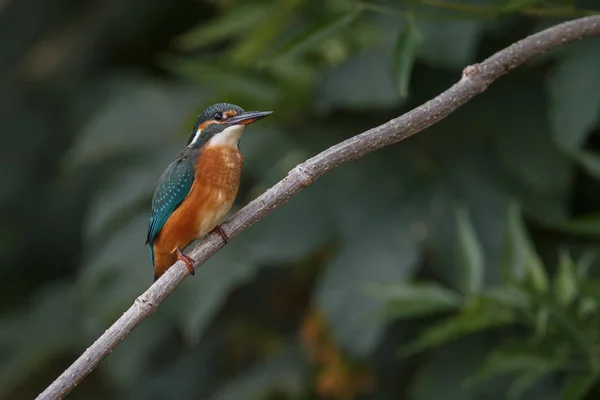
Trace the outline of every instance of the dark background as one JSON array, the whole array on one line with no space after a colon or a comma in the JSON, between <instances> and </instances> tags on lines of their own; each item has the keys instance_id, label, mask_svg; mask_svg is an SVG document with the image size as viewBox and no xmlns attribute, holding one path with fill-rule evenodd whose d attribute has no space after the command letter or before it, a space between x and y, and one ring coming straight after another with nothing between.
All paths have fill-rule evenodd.
<instances>
[{"instance_id":1,"label":"dark background","mask_svg":"<svg viewBox=\"0 0 600 400\"><path fill-rule=\"evenodd\" d=\"M600 284L597 259L600 228L600 39L587 39L538 57L510 74L444 121L408 140L335 170L235 239L181 286L68 397L74 399L538 399L591 399L600 396ZM248 110L274 110L274 115L247 129L242 141L244 172L234 212L287 174L296 164L334 144L399 115L445 90L459 79L463 68L534 32L564 20L600 12L597 1L467 0L362 1L350 0L211 1L165 0L2 0L0 8L0 399L33 399L125 311L152 282L153 273L145 240L152 193L160 174L184 144L199 112L215 101L233 102Z\"/></svg>"}]
</instances>

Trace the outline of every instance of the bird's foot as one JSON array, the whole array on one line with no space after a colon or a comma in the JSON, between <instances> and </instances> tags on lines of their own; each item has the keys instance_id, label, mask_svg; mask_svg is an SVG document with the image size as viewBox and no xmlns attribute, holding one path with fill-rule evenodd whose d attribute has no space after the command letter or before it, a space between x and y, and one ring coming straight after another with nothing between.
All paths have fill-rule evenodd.
<instances>
[{"instance_id":1,"label":"bird's foot","mask_svg":"<svg viewBox=\"0 0 600 400\"><path fill-rule=\"evenodd\" d=\"M226 244L227 243L229 242L229 237L225 231L224 231L220 225L218 225L210 232L214 232L217 233L222 237Z\"/></svg>"},{"instance_id":2,"label":"bird's foot","mask_svg":"<svg viewBox=\"0 0 600 400\"><path fill-rule=\"evenodd\" d=\"M189 257L182 253L180 249L177 249L176 252L178 260L183 261L191 275L195 275L195 272L193 266L193 260Z\"/></svg>"}]
</instances>

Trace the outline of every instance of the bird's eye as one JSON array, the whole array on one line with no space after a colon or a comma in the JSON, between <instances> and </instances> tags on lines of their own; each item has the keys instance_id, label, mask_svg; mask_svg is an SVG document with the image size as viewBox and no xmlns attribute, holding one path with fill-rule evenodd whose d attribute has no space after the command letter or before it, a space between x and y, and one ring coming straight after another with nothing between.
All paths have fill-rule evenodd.
<instances>
[{"instance_id":1,"label":"bird's eye","mask_svg":"<svg viewBox=\"0 0 600 400\"><path fill-rule=\"evenodd\" d=\"M218 112L214 114L214 120L219 121L220 121L224 118L223 117L222 113Z\"/></svg>"}]
</instances>

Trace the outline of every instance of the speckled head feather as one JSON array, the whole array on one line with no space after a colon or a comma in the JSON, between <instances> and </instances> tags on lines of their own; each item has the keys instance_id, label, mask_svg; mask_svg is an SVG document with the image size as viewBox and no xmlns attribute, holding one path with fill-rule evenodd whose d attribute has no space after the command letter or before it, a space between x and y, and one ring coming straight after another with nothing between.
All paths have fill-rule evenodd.
<instances>
[{"instance_id":1,"label":"speckled head feather","mask_svg":"<svg viewBox=\"0 0 600 400\"><path fill-rule=\"evenodd\" d=\"M202 112L198 117L187 143L188 145L193 141L197 134L199 129L203 130L207 127L213 124L218 124L226 122L228 118L245 112L242 108L236 105L228 103L217 103L212 105Z\"/></svg>"}]
</instances>

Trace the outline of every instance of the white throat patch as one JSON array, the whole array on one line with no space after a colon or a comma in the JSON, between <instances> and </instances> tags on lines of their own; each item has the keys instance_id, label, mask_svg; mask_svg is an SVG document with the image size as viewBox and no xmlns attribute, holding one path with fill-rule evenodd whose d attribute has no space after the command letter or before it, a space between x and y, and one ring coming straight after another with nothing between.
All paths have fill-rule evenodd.
<instances>
[{"instance_id":1,"label":"white throat patch","mask_svg":"<svg viewBox=\"0 0 600 400\"><path fill-rule=\"evenodd\" d=\"M193 139L188 146L189 147L190 147L194 146L196 142L197 142L200 137L202 131L199 129L198 129L195 134L194 138Z\"/></svg>"},{"instance_id":2,"label":"white throat patch","mask_svg":"<svg viewBox=\"0 0 600 400\"><path fill-rule=\"evenodd\" d=\"M209 141L207 145L208 147L213 146L220 146L237 147L246 125L234 125L227 128L213 136ZM199 135L197 134L194 140L194 142Z\"/></svg>"}]
</instances>

